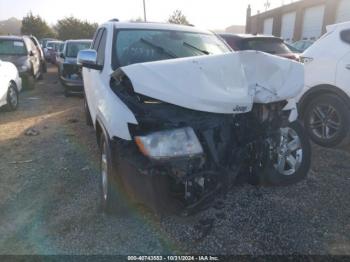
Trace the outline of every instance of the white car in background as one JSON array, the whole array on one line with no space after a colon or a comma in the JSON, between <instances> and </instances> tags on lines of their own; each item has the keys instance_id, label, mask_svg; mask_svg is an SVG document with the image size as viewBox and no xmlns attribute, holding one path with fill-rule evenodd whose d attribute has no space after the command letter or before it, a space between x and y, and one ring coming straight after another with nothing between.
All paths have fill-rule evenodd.
<instances>
[{"instance_id":1,"label":"white car in background","mask_svg":"<svg viewBox=\"0 0 350 262\"><path fill-rule=\"evenodd\" d=\"M22 82L17 69L15 65L9 62L5 62L0 60L0 107L6 106L8 110L13 111L17 109L19 101L18 97L20 92L22 88Z\"/></svg>"},{"instance_id":2,"label":"white car in background","mask_svg":"<svg viewBox=\"0 0 350 262\"><path fill-rule=\"evenodd\" d=\"M310 138L317 144L326 147L334 147L347 144L350 140L350 132L348 131L350 122L350 22L344 23L327 26L327 33L322 37L303 53L301 60L305 65L305 89L299 100L299 112Z\"/></svg>"}]
</instances>

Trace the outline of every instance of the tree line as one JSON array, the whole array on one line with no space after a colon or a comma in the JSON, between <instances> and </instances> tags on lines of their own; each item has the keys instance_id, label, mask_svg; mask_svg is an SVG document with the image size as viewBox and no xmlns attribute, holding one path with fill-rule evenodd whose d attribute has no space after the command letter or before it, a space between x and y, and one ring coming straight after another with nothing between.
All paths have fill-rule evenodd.
<instances>
[{"instance_id":1,"label":"tree line","mask_svg":"<svg viewBox=\"0 0 350 262\"><path fill-rule=\"evenodd\" d=\"M34 15L30 12L23 18L22 22L21 33L24 35L33 35L40 39L43 38L55 38L63 40L72 39L91 39L98 27L98 23L91 23L85 20L85 21L79 19L72 16L68 17L58 20L56 24L51 27L47 23L42 17L38 15ZM181 10L175 10L172 15L168 18L167 22L171 23L180 24L190 25L186 17ZM143 19L139 18L133 21L139 22Z\"/></svg>"},{"instance_id":2,"label":"tree line","mask_svg":"<svg viewBox=\"0 0 350 262\"><path fill-rule=\"evenodd\" d=\"M62 40L73 39L88 39L92 38L98 26L98 23L89 23L91 22L81 20L72 16L68 17L58 20L56 24L52 28L47 24L45 20L38 15L34 15L30 13L23 18L22 22L21 33L27 35L33 35L40 39L43 38L57 38Z\"/></svg>"}]
</instances>

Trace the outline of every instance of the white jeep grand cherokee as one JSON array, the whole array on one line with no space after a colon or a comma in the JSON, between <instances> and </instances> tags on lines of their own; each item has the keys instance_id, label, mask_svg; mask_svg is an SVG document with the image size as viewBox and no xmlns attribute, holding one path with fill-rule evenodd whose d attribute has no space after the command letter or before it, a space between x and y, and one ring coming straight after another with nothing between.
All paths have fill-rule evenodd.
<instances>
[{"instance_id":1,"label":"white jeep grand cherokee","mask_svg":"<svg viewBox=\"0 0 350 262\"><path fill-rule=\"evenodd\" d=\"M310 144L297 120L296 102L292 99L302 91L304 72L301 64L259 52L252 51L233 53L215 34L188 26L146 23L130 23L108 22L100 27L96 33L91 50L79 51L78 60L83 67L87 123L95 127L97 139L101 152L101 197L103 211L109 211L116 204L124 204L124 194L148 205L156 211L182 211L192 213L208 205L215 195L225 193L239 180L272 185L288 185L297 182L306 177L310 166Z\"/></svg>"}]
</instances>

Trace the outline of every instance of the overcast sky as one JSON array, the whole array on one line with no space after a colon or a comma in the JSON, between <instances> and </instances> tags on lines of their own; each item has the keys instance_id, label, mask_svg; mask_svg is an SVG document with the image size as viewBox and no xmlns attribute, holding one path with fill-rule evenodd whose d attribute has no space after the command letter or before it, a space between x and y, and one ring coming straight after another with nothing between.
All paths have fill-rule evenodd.
<instances>
[{"instance_id":1,"label":"overcast sky","mask_svg":"<svg viewBox=\"0 0 350 262\"><path fill-rule=\"evenodd\" d=\"M0 0L0 21L12 17L21 18L30 11L41 16L50 24L54 24L57 20L70 15L93 22L102 23L112 18L118 18L121 20L127 20L134 18L143 17L143 9L142 0L100 0L96 1L80 0ZM254 14L259 10L264 11L264 3L268 0L146 0L147 12L147 17L149 21L164 22L174 10L178 9L182 10L190 22L196 26L208 29L223 29L231 25L245 25L246 9L250 3ZM272 8L278 6L283 2L288 4L292 0L269 0Z\"/></svg>"}]
</instances>

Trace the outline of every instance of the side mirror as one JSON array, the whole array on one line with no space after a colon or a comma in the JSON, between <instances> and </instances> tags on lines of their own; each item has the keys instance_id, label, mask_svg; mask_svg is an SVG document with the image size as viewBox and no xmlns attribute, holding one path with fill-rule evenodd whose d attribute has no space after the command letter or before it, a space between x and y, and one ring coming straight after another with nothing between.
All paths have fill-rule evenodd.
<instances>
[{"instance_id":1,"label":"side mirror","mask_svg":"<svg viewBox=\"0 0 350 262\"><path fill-rule=\"evenodd\" d=\"M34 56L34 52L32 50L30 51L29 52L29 56Z\"/></svg>"},{"instance_id":2,"label":"side mirror","mask_svg":"<svg viewBox=\"0 0 350 262\"><path fill-rule=\"evenodd\" d=\"M102 66L97 64L97 53L95 50L89 49L87 50L83 50L79 51L77 58L77 63L83 67L99 70L102 70Z\"/></svg>"},{"instance_id":3,"label":"side mirror","mask_svg":"<svg viewBox=\"0 0 350 262\"><path fill-rule=\"evenodd\" d=\"M63 52L60 52L59 57L60 55L60 58L64 59L65 57Z\"/></svg>"}]
</instances>

